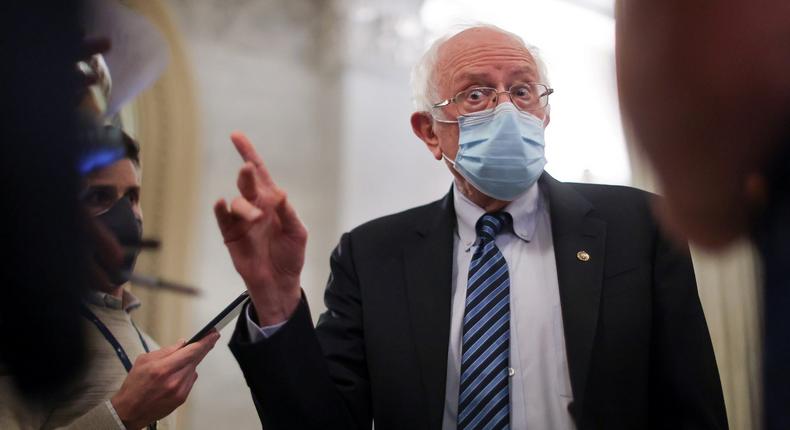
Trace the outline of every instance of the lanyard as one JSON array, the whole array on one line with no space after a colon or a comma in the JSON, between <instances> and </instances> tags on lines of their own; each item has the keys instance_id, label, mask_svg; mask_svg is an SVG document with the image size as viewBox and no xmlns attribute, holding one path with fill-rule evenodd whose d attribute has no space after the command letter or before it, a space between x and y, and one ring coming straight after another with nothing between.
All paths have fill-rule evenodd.
<instances>
[{"instance_id":1,"label":"lanyard","mask_svg":"<svg viewBox=\"0 0 790 430\"><path fill-rule=\"evenodd\" d=\"M83 316L94 324L109 344L110 343L127 372L128 373L132 367L132 363L127 354L117 339L106 326L87 306L83 305L81 308L81 312ZM137 333L146 353L150 352L147 343L139 330L132 321L132 325ZM148 426L148 430L156 430L157 426L156 422Z\"/></svg>"},{"instance_id":2,"label":"lanyard","mask_svg":"<svg viewBox=\"0 0 790 430\"><path fill-rule=\"evenodd\" d=\"M81 309L83 316L93 323L108 342L114 349L120 361L121 361L127 372L131 371L132 363L123 348L115 337L102 321L86 306L82 306ZM132 321L132 325L135 329L147 354L149 352L149 348L141 333L134 323Z\"/></svg>"}]
</instances>

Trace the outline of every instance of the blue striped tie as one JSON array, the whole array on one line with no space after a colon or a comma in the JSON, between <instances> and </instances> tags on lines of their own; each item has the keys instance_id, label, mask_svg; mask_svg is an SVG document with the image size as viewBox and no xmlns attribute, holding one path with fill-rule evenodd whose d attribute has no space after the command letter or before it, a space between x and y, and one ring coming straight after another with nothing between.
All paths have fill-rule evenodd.
<instances>
[{"instance_id":1,"label":"blue striped tie","mask_svg":"<svg viewBox=\"0 0 790 430\"><path fill-rule=\"evenodd\" d=\"M508 213L484 214L476 224L478 243L470 264L462 333L462 354L457 428L461 430L480 429L510 429L509 376L509 325L510 320L509 275L506 261L495 243L495 236L511 218Z\"/></svg>"}]
</instances>

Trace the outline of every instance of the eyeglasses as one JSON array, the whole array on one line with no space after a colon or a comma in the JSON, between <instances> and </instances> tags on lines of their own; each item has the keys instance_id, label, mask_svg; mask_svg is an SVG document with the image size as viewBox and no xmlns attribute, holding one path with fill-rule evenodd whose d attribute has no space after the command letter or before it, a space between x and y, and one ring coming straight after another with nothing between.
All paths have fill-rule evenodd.
<instances>
[{"instance_id":1,"label":"eyeglasses","mask_svg":"<svg viewBox=\"0 0 790 430\"><path fill-rule=\"evenodd\" d=\"M432 108L441 108L453 104L457 105L458 113L463 116L474 114L494 107L497 103L499 94L507 94L514 106L521 111L532 113L547 106L549 95L555 91L546 85L538 83L520 83L512 86L506 91L500 92L491 87L475 87L458 93L453 97L434 104Z\"/></svg>"}]
</instances>

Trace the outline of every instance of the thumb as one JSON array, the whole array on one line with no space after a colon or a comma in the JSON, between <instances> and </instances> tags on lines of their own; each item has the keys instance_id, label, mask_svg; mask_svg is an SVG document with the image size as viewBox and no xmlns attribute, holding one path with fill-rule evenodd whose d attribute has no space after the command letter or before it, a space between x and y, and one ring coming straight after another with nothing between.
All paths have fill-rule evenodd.
<instances>
[{"instance_id":1,"label":"thumb","mask_svg":"<svg viewBox=\"0 0 790 430\"><path fill-rule=\"evenodd\" d=\"M223 234L233 226L235 220L228 208L226 201L223 199L219 199L214 206L214 211L217 222L221 232Z\"/></svg>"},{"instance_id":2,"label":"thumb","mask_svg":"<svg viewBox=\"0 0 790 430\"><path fill-rule=\"evenodd\" d=\"M283 193L282 199L276 206L275 210L282 224L283 231L287 234L296 236L305 237L307 233L305 228L294 209L287 200L287 196Z\"/></svg>"}]
</instances>

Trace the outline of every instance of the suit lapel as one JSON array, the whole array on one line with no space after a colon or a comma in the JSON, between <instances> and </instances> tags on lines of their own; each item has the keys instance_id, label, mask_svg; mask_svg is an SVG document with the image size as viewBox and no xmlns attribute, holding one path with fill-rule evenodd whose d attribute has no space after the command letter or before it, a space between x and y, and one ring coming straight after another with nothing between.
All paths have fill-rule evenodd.
<instances>
[{"instance_id":1,"label":"suit lapel","mask_svg":"<svg viewBox=\"0 0 790 430\"><path fill-rule=\"evenodd\" d=\"M593 206L571 186L557 181L545 172L540 181L548 195L563 321L568 362L574 401L569 409L578 423L583 409L588 372L598 322L605 253L606 222L592 216ZM585 256L579 252L586 252L589 258L584 262Z\"/></svg>"},{"instance_id":2,"label":"suit lapel","mask_svg":"<svg viewBox=\"0 0 790 430\"><path fill-rule=\"evenodd\" d=\"M411 327L415 343L421 375L426 397L426 408L429 420L429 428L440 429L443 416L451 313L453 238L456 223L451 190L436 206L436 209L421 223L404 246L404 259Z\"/></svg>"}]
</instances>

